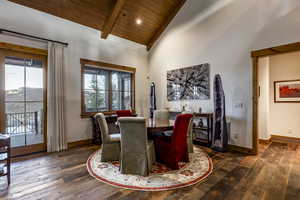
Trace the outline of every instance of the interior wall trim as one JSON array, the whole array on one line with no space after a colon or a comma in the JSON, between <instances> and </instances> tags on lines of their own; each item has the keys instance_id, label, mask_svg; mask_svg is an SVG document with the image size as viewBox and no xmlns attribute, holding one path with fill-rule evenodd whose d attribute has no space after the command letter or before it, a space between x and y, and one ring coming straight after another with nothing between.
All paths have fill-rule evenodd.
<instances>
[{"instance_id":1,"label":"interior wall trim","mask_svg":"<svg viewBox=\"0 0 300 200\"><path fill-rule=\"evenodd\" d=\"M253 153L252 148L243 147L234 145L228 145L228 147L229 151L242 153L244 154L253 155Z\"/></svg>"},{"instance_id":2,"label":"interior wall trim","mask_svg":"<svg viewBox=\"0 0 300 200\"><path fill-rule=\"evenodd\" d=\"M68 144L68 148L74 148L78 147L85 146L93 144L92 141L92 139L84 139L86 140L81 140L73 142L69 142Z\"/></svg>"},{"instance_id":3,"label":"interior wall trim","mask_svg":"<svg viewBox=\"0 0 300 200\"><path fill-rule=\"evenodd\" d=\"M260 144L267 144L271 143L271 137L267 139L260 139L258 140Z\"/></svg>"},{"instance_id":4,"label":"interior wall trim","mask_svg":"<svg viewBox=\"0 0 300 200\"><path fill-rule=\"evenodd\" d=\"M288 143L295 143L300 144L300 138L294 137L283 136L275 135L271 135L271 141L273 142Z\"/></svg>"}]
</instances>

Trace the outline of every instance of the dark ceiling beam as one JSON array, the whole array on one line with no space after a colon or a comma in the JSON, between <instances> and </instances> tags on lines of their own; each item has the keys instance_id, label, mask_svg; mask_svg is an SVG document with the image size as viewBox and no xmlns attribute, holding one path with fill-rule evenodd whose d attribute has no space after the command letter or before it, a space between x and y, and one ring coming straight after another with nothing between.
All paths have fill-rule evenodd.
<instances>
[{"instance_id":1,"label":"dark ceiling beam","mask_svg":"<svg viewBox=\"0 0 300 200\"><path fill-rule=\"evenodd\" d=\"M186 1L187 0L181 0L175 8L171 11L166 19L162 24L158 30L155 33L149 41L147 45L147 50L149 51L156 41L164 31L179 11Z\"/></svg>"},{"instance_id":2,"label":"dark ceiling beam","mask_svg":"<svg viewBox=\"0 0 300 200\"><path fill-rule=\"evenodd\" d=\"M104 24L101 36L101 38L106 39L111 32L122 9L126 1L127 0L116 0L114 7L106 20Z\"/></svg>"}]
</instances>

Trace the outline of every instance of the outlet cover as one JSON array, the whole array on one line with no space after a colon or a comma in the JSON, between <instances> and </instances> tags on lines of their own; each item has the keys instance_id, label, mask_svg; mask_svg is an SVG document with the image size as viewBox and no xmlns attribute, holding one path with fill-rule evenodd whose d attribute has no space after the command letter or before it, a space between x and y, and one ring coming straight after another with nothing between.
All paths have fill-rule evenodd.
<instances>
[{"instance_id":1,"label":"outlet cover","mask_svg":"<svg viewBox=\"0 0 300 200\"><path fill-rule=\"evenodd\" d=\"M234 138L236 141L239 137L239 134L237 133L234 134Z\"/></svg>"}]
</instances>

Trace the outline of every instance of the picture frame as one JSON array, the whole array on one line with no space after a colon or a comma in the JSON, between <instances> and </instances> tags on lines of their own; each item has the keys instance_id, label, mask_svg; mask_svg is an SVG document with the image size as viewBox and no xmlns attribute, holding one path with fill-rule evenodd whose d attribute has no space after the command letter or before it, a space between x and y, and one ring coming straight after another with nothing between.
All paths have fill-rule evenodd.
<instances>
[{"instance_id":1,"label":"picture frame","mask_svg":"<svg viewBox=\"0 0 300 200\"><path fill-rule=\"evenodd\" d=\"M294 80L275 81L274 82L274 102L277 103L300 103L300 79L296 79Z\"/></svg>"},{"instance_id":2,"label":"picture frame","mask_svg":"<svg viewBox=\"0 0 300 200\"><path fill-rule=\"evenodd\" d=\"M167 101L190 100L210 100L210 63L205 63L203 64L167 71Z\"/></svg>"}]
</instances>

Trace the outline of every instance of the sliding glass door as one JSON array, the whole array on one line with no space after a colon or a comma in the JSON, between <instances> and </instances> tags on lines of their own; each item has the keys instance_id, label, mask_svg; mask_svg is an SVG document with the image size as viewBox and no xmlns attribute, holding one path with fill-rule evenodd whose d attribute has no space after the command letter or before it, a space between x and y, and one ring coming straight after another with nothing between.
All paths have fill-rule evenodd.
<instances>
[{"instance_id":1,"label":"sliding glass door","mask_svg":"<svg viewBox=\"0 0 300 200\"><path fill-rule=\"evenodd\" d=\"M46 58L42 56L6 51L2 51L2 67L1 71L5 81L2 84L2 88L4 89L4 93L1 98L4 105L2 105L5 112L2 115L3 125L4 132L11 136L11 145L13 149L13 154L16 155L24 154L46 150L46 104L46 82L45 78L46 70Z\"/></svg>"}]
</instances>

